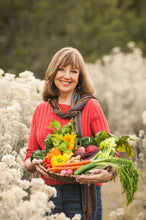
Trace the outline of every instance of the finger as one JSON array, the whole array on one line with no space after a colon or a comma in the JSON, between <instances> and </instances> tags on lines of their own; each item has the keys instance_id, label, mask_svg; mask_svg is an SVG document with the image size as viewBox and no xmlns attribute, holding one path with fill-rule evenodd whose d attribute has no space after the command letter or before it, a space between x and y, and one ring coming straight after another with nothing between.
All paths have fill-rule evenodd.
<instances>
[{"instance_id":1,"label":"finger","mask_svg":"<svg viewBox=\"0 0 146 220\"><path fill-rule=\"evenodd\" d=\"M87 175L89 176L82 175L82 176L76 178L76 181L82 184L91 183L98 183L99 182L97 178L98 175L89 175L91 176Z\"/></svg>"},{"instance_id":2,"label":"finger","mask_svg":"<svg viewBox=\"0 0 146 220\"><path fill-rule=\"evenodd\" d=\"M34 158L32 162L35 164L39 164L43 162L43 160Z\"/></svg>"},{"instance_id":3,"label":"finger","mask_svg":"<svg viewBox=\"0 0 146 220\"><path fill-rule=\"evenodd\" d=\"M46 172L41 169L39 165L34 166L36 167L37 172L41 173L43 176L49 179L54 179L50 177Z\"/></svg>"},{"instance_id":4,"label":"finger","mask_svg":"<svg viewBox=\"0 0 146 220\"><path fill-rule=\"evenodd\" d=\"M91 174L98 174L100 171L100 169L95 169L88 172Z\"/></svg>"}]
</instances>

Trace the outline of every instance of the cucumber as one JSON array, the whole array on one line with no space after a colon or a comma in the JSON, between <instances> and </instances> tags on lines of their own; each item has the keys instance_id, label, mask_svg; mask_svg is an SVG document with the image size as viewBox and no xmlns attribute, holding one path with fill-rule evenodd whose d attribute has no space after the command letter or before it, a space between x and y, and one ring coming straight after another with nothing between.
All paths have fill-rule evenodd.
<instances>
[{"instance_id":1,"label":"cucumber","mask_svg":"<svg viewBox=\"0 0 146 220\"><path fill-rule=\"evenodd\" d=\"M93 163L89 163L85 165L84 165L76 170L75 169L74 175L79 175L83 173L87 170L94 168L96 165Z\"/></svg>"}]
</instances>

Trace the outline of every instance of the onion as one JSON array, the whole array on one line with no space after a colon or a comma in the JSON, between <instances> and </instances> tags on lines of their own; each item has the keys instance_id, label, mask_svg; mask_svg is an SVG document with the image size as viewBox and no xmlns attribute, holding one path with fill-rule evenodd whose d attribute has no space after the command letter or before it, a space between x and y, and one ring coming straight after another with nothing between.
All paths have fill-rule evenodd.
<instances>
[{"instance_id":1,"label":"onion","mask_svg":"<svg viewBox=\"0 0 146 220\"><path fill-rule=\"evenodd\" d=\"M86 156L86 153L82 151L78 150L79 151L74 152L74 156L76 156L80 155L82 159L83 158Z\"/></svg>"}]
</instances>

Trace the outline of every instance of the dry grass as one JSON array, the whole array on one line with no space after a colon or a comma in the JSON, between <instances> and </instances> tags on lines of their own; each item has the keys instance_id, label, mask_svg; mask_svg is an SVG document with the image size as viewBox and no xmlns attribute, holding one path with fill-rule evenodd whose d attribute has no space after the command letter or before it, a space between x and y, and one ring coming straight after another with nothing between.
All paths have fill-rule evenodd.
<instances>
[{"instance_id":1,"label":"dry grass","mask_svg":"<svg viewBox=\"0 0 146 220\"><path fill-rule=\"evenodd\" d=\"M145 215L140 219L142 220L146 219L146 183L145 185L143 181L140 177L138 192L136 194L135 192L134 201L128 206L126 206L126 193L122 194L120 179L117 177L114 183L112 180L112 182L103 184L102 189L102 194L103 214L103 220L110 220L114 218L110 218L110 212L115 211L120 208L123 208L125 211L125 215L123 216L123 220L138 220L141 218L138 218L139 213L141 212Z\"/></svg>"}]
</instances>

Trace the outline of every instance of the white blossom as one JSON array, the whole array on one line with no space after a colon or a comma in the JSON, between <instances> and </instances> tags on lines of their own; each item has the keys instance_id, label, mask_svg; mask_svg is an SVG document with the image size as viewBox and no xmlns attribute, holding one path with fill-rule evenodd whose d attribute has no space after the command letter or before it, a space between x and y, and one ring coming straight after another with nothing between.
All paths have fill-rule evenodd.
<instances>
[{"instance_id":1,"label":"white blossom","mask_svg":"<svg viewBox=\"0 0 146 220\"><path fill-rule=\"evenodd\" d=\"M142 114L142 120L144 125L146 125L146 112L145 110Z\"/></svg>"},{"instance_id":2,"label":"white blossom","mask_svg":"<svg viewBox=\"0 0 146 220\"><path fill-rule=\"evenodd\" d=\"M135 48L136 46L135 42L131 41L132 42L128 42L127 47L131 49Z\"/></svg>"},{"instance_id":3,"label":"white blossom","mask_svg":"<svg viewBox=\"0 0 146 220\"><path fill-rule=\"evenodd\" d=\"M3 162L10 167L16 165L15 157L13 155L7 154L3 156L1 161Z\"/></svg>"},{"instance_id":4,"label":"white blossom","mask_svg":"<svg viewBox=\"0 0 146 220\"><path fill-rule=\"evenodd\" d=\"M4 70L0 69L0 77L1 79L4 73Z\"/></svg>"},{"instance_id":5,"label":"white blossom","mask_svg":"<svg viewBox=\"0 0 146 220\"><path fill-rule=\"evenodd\" d=\"M125 212L126 211L122 208L117 209L116 211L112 211L110 214L111 219L122 220L124 220Z\"/></svg>"},{"instance_id":6,"label":"white blossom","mask_svg":"<svg viewBox=\"0 0 146 220\"><path fill-rule=\"evenodd\" d=\"M141 212L140 212L137 217L136 220L144 220L144 214Z\"/></svg>"}]
</instances>

